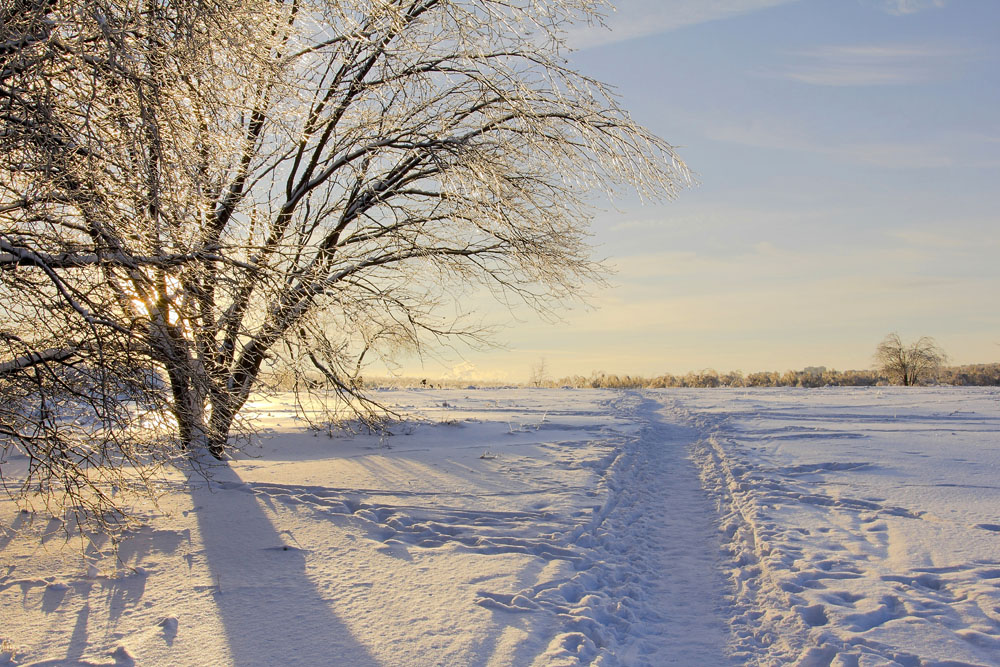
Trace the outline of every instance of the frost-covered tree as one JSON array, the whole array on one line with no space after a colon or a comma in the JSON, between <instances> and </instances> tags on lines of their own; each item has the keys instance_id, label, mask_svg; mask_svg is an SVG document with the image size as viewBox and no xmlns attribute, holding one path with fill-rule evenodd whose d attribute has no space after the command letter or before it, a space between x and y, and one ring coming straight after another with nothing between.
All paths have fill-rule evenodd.
<instances>
[{"instance_id":1,"label":"frost-covered tree","mask_svg":"<svg viewBox=\"0 0 1000 667\"><path fill-rule=\"evenodd\" d=\"M365 361L457 337L477 339L484 331L461 314L462 296L484 286L502 299L518 298L542 310L576 294L601 272L586 244L592 194L628 185L654 197L671 196L689 176L669 145L634 123L602 84L572 71L565 61L564 29L573 22L600 20L591 0L16 0L0 15L0 314L4 322L0 385L5 401L0 420L5 447L18 447L36 463L39 483L79 475L78 462L170 457L169 441L188 452L204 447L222 459L241 410L253 391L265 388L280 369L297 389L323 386L360 409L365 403L358 375ZM66 420L55 413L66 396L91 419ZM152 440L150 424L168 424L173 440Z\"/></svg>"},{"instance_id":2,"label":"frost-covered tree","mask_svg":"<svg viewBox=\"0 0 1000 667\"><path fill-rule=\"evenodd\" d=\"M946 360L946 355L933 338L923 337L909 345L905 344L897 333L891 333L878 345L875 355L877 369L893 383L908 386L915 385L935 376Z\"/></svg>"},{"instance_id":3,"label":"frost-covered tree","mask_svg":"<svg viewBox=\"0 0 1000 667\"><path fill-rule=\"evenodd\" d=\"M542 387L550 382L546 359L542 356L537 363L532 365L530 368L528 383L529 386L538 387Z\"/></svg>"}]
</instances>

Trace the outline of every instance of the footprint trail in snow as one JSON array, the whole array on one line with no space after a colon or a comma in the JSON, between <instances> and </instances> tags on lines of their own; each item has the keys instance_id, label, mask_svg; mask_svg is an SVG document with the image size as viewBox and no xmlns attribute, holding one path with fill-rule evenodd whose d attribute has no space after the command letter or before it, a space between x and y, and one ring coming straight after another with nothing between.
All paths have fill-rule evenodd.
<instances>
[{"instance_id":1,"label":"footprint trail in snow","mask_svg":"<svg viewBox=\"0 0 1000 667\"><path fill-rule=\"evenodd\" d=\"M574 528L568 540L584 565L573 567L574 562L554 560L543 570L540 582L514 594L499 595L481 591L478 603L504 612L523 612L548 616L555 635L536 664L583 664L664 665L726 665L727 632L723 619L724 584L718 566L719 543L714 526L715 516L688 454L697 432L661 422L660 405L633 393L625 395L612 406L613 412L636 422L639 430L622 446L600 482L606 493L604 503L594 507L592 520Z\"/></svg>"}]
</instances>

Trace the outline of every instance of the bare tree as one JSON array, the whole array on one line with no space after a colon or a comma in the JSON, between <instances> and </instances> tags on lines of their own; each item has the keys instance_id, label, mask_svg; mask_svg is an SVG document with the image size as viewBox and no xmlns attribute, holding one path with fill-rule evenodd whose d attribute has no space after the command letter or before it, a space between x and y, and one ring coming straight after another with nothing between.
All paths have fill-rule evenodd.
<instances>
[{"instance_id":1,"label":"bare tree","mask_svg":"<svg viewBox=\"0 0 1000 667\"><path fill-rule=\"evenodd\" d=\"M551 381L548 373L547 364L545 357L541 357L537 363L531 366L529 375L528 384L534 387L541 387L547 384Z\"/></svg>"},{"instance_id":2,"label":"bare tree","mask_svg":"<svg viewBox=\"0 0 1000 667\"><path fill-rule=\"evenodd\" d=\"M897 333L891 333L878 345L875 355L875 359L879 372L885 375L891 382L908 386L919 384L935 376L948 357L932 338L922 337L910 345L905 345Z\"/></svg>"},{"instance_id":3,"label":"bare tree","mask_svg":"<svg viewBox=\"0 0 1000 667\"><path fill-rule=\"evenodd\" d=\"M297 390L321 385L357 406L367 405L357 378L364 362L455 337L476 340L484 331L447 308L478 285L543 310L577 294L602 271L590 258L587 236L591 193L631 186L652 197L671 197L689 176L669 145L634 123L602 84L572 71L564 60L563 29L572 22L600 20L594 0L144 0L16 0L0 22L0 309L8 328L0 391L21 401L0 416L5 441L47 462L58 431L39 411L41 393L70 389L93 407L100 428L62 437L79 461L100 441L121 452L151 440L131 409L113 410L125 394L172 426L178 446L223 457L239 414L252 391L266 389L274 371L290 372ZM142 451L169 451L165 440Z\"/></svg>"}]
</instances>

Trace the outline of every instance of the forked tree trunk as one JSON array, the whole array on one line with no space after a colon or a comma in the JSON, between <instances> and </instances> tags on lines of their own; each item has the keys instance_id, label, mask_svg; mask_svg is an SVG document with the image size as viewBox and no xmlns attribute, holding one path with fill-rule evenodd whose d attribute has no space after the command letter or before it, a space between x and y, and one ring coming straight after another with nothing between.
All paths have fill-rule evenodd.
<instances>
[{"instance_id":1,"label":"forked tree trunk","mask_svg":"<svg viewBox=\"0 0 1000 667\"><path fill-rule=\"evenodd\" d=\"M200 363L165 364L173 400L172 410L177 422L177 434L184 449L192 455L205 447L215 459L224 460L231 431L236 417L249 398L250 390L254 385L264 355L258 354L230 376L212 377Z\"/></svg>"}]
</instances>

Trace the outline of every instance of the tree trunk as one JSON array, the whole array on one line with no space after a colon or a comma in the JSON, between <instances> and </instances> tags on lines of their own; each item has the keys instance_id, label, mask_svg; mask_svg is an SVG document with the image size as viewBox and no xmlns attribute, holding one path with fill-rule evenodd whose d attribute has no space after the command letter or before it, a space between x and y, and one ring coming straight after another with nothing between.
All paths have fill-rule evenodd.
<instances>
[{"instance_id":1,"label":"tree trunk","mask_svg":"<svg viewBox=\"0 0 1000 667\"><path fill-rule=\"evenodd\" d=\"M243 386L235 383L214 385L209 396L212 407L207 436L208 449L215 458L223 460L230 433L236 416L244 406L249 397L249 388L254 383L248 382Z\"/></svg>"},{"instance_id":2,"label":"tree trunk","mask_svg":"<svg viewBox=\"0 0 1000 667\"><path fill-rule=\"evenodd\" d=\"M237 411L228 406L221 406L213 405L213 410L210 422L210 428L207 440L208 449L212 456L219 460L223 460L225 455L225 450L228 440L231 427Z\"/></svg>"},{"instance_id":3,"label":"tree trunk","mask_svg":"<svg viewBox=\"0 0 1000 667\"><path fill-rule=\"evenodd\" d=\"M173 413L177 421L177 428L178 436L182 445L187 451L192 452L207 444L208 429L205 423L206 406L203 394L197 391L186 374L176 369L167 369L173 400Z\"/></svg>"}]
</instances>

